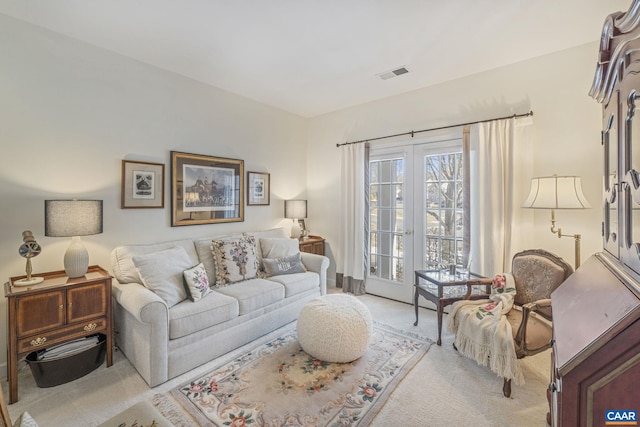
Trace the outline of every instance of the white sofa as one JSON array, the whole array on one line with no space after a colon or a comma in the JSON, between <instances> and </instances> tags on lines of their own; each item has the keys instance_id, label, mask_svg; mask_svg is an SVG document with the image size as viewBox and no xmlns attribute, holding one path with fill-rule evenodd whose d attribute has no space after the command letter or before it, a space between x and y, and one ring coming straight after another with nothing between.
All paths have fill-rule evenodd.
<instances>
[{"instance_id":1,"label":"white sofa","mask_svg":"<svg viewBox=\"0 0 640 427\"><path fill-rule=\"evenodd\" d=\"M289 237L283 228L265 231L198 239L186 239L154 244L119 246L113 250L111 256L113 275L113 307L116 344L151 387L155 386L216 358L296 319L302 307L312 298L326 294L326 277L329 261L327 257L306 253L300 253L306 272L245 280L222 287L215 287L216 279L215 263L211 248L211 240L251 236L255 238L258 260L262 262L261 243ZM171 306L156 293L144 286L133 258L158 253L180 247L184 248L192 265L202 262L213 291L197 301L185 300Z\"/></svg>"}]
</instances>

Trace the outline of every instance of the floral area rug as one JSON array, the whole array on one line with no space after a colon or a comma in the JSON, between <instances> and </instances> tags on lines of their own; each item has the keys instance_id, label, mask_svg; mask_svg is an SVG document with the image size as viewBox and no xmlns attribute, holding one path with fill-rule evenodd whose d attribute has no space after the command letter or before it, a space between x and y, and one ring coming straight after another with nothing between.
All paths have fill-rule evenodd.
<instances>
[{"instance_id":1,"label":"floral area rug","mask_svg":"<svg viewBox=\"0 0 640 427\"><path fill-rule=\"evenodd\" d=\"M387 397L412 367L426 354L432 342L375 323L368 351L360 359L349 363L327 363L313 358L306 354L297 341L295 329L248 352L209 373L172 390L171 394L201 426L237 427L252 426L290 427L299 426L309 427L320 426L367 426L383 405Z\"/></svg>"}]
</instances>

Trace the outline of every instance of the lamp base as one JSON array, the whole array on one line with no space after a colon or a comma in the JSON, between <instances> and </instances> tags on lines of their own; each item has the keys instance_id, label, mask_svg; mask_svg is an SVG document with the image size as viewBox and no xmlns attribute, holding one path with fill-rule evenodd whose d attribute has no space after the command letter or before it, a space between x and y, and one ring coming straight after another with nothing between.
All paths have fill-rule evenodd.
<instances>
[{"instance_id":1,"label":"lamp base","mask_svg":"<svg viewBox=\"0 0 640 427\"><path fill-rule=\"evenodd\" d=\"M293 219L291 230L291 237L299 239L301 236L301 229L299 223L297 219Z\"/></svg>"},{"instance_id":2,"label":"lamp base","mask_svg":"<svg viewBox=\"0 0 640 427\"><path fill-rule=\"evenodd\" d=\"M89 258L88 252L82 243L80 237L72 237L72 241L64 256L64 262L65 272L69 278L76 278L83 277L88 270Z\"/></svg>"},{"instance_id":3,"label":"lamp base","mask_svg":"<svg viewBox=\"0 0 640 427\"><path fill-rule=\"evenodd\" d=\"M31 279L27 279L27 278L14 281L13 284L15 286L29 286L33 285L38 284L44 281L44 277L32 277Z\"/></svg>"}]
</instances>

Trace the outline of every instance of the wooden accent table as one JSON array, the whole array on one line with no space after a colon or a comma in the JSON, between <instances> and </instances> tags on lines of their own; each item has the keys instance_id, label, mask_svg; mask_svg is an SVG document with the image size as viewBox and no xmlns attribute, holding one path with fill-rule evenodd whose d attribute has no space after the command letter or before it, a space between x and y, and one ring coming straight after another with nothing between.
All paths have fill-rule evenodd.
<instances>
[{"instance_id":1,"label":"wooden accent table","mask_svg":"<svg viewBox=\"0 0 640 427\"><path fill-rule=\"evenodd\" d=\"M418 326L418 297L422 296L435 304L437 308L438 330L438 336L437 345L441 345L441 335L443 312L444 307L460 300L467 299L475 300L488 298L491 291L490 287L492 280L471 272L462 274L451 274L447 271L433 270L415 270L414 293L414 297L415 321L414 326Z\"/></svg>"},{"instance_id":2,"label":"wooden accent table","mask_svg":"<svg viewBox=\"0 0 640 427\"><path fill-rule=\"evenodd\" d=\"M9 403L18 402L18 361L29 353L51 346L98 333L106 334L107 367L112 366L112 340L111 277L107 271L98 266L91 266L84 277L71 279L67 277L64 270L32 275L44 277L44 281L38 284L29 286L14 286L15 281L26 276L12 277L4 286L5 296L8 300L7 366L9 386Z\"/></svg>"},{"instance_id":3,"label":"wooden accent table","mask_svg":"<svg viewBox=\"0 0 640 427\"><path fill-rule=\"evenodd\" d=\"M320 255L325 255L325 239L319 236L307 236L309 237L299 239L299 243L300 251Z\"/></svg>"}]
</instances>

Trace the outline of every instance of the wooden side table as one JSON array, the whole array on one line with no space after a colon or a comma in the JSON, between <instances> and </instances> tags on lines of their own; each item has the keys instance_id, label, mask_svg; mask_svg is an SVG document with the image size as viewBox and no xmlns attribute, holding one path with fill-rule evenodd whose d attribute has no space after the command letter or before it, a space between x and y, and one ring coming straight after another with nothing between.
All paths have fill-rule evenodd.
<instances>
[{"instance_id":1,"label":"wooden side table","mask_svg":"<svg viewBox=\"0 0 640 427\"><path fill-rule=\"evenodd\" d=\"M300 237L299 242L300 251L320 255L325 255L325 239L319 236L312 236L312 235L305 238Z\"/></svg>"},{"instance_id":2,"label":"wooden side table","mask_svg":"<svg viewBox=\"0 0 640 427\"><path fill-rule=\"evenodd\" d=\"M45 280L39 284L21 287L14 285L15 281L26 276L12 277L4 286L5 296L8 300L7 366L9 386L9 403L18 402L18 361L31 352L98 333L106 334L107 367L112 366L112 340L111 277L107 271L98 266L91 266L84 277L71 279L67 277L64 270L32 275L41 277Z\"/></svg>"}]
</instances>

